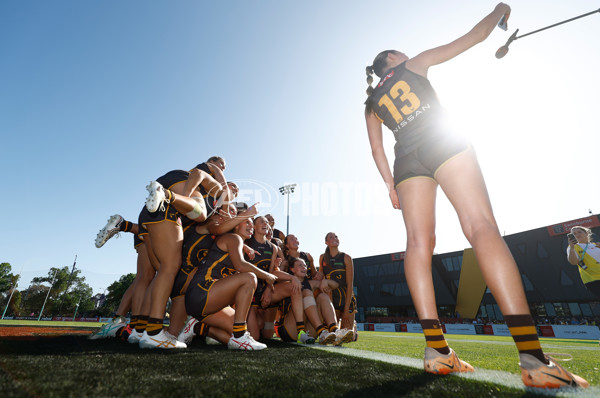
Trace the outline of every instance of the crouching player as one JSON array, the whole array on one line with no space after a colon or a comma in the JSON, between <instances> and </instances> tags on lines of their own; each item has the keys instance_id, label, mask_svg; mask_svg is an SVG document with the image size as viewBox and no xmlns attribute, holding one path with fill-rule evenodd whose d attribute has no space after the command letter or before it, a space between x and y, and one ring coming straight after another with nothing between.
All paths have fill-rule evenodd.
<instances>
[{"instance_id":1,"label":"crouching player","mask_svg":"<svg viewBox=\"0 0 600 398\"><path fill-rule=\"evenodd\" d=\"M233 233L228 233L217 238L214 244L191 281L185 297L185 302L187 313L209 326L218 328L232 333L231 337L228 342L228 348L243 350L263 350L267 345L255 341L248 332L246 321L253 295L257 285L257 277L266 281L267 285L272 285L277 280L276 276L262 270L244 260L242 251L243 245L243 240L252 237L253 227L252 221L246 220L234 228ZM235 305L235 311L231 306Z\"/></svg>"}]
</instances>

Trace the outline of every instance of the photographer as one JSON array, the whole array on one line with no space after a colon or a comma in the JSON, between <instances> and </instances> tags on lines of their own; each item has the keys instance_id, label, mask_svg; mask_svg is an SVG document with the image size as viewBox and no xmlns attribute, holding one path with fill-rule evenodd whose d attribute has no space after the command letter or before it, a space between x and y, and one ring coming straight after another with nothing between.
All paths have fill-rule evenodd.
<instances>
[{"instance_id":1,"label":"photographer","mask_svg":"<svg viewBox=\"0 0 600 398\"><path fill-rule=\"evenodd\" d=\"M578 267L581 279L587 289L596 296L600 298L600 247L592 241L592 231L586 227L576 226L571 229L571 233L567 235L568 239L567 256L569 263Z\"/></svg>"}]
</instances>

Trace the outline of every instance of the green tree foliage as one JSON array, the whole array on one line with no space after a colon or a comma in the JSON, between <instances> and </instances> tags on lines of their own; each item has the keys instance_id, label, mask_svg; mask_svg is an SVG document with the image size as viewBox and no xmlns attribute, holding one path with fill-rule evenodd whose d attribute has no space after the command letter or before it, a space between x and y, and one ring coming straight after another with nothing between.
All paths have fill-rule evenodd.
<instances>
[{"instance_id":1,"label":"green tree foliage","mask_svg":"<svg viewBox=\"0 0 600 398\"><path fill-rule=\"evenodd\" d=\"M81 276L81 270L76 269L71 272L68 267L58 268L53 266L46 276L36 277L32 279L32 284L26 292L24 292L26 298L22 304L24 313L28 314L33 313L38 314L42 306L50 287L50 293L44 309L44 315L72 316L78 305L77 313L81 315L93 309L94 305L91 297L93 292L91 287L85 283L85 277ZM51 286L43 285L43 283L52 284Z\"/></svg>"},{"instance_id":2,"label":"green tree foliage","mask_svg":"<svg viewBox=\"0 0 600 398\"><path fill-rule=\"evenodd\" d=\"M12 286L12 278L15 276L11 272L12 269L10 263L0 263L0 295L5 294Z\"/></svg>"},{"instance_id":3,"label":"green tree foliage","mask_svg":"<svg viewBox=\"0 0 600 398\"><path fill-rule=\"evenodd\" d=\"M108 292L106 296L106 299L99 312L104 316L109 316L113 314L117 309L125 292L133 282L136 275L132 273L121 276L119 280L112 283L107 289Z\"/></svg>"}]
</instances>

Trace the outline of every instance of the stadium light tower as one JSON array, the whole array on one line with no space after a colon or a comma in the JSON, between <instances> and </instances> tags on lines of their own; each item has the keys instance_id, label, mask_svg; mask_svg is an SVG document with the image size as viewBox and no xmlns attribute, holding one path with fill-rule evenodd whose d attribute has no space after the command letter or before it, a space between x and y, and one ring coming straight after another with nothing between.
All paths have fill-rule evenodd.
<instances>
[{"instance_id":1,"label":"stadium light tower","mask_svg":"<svg viewBox=\"0 0 600 398\"><path fill-rule=\"evenodd\" d=\"M279 188L280 193L285 196L286 194L287 196L287 218L286 237L289 233L289 226L290 204L290 200L289 195L294 192L294 190L296 186L295 182L294 184L290 184L284 185L285 186Z\"/></svg>"}]
</instances>

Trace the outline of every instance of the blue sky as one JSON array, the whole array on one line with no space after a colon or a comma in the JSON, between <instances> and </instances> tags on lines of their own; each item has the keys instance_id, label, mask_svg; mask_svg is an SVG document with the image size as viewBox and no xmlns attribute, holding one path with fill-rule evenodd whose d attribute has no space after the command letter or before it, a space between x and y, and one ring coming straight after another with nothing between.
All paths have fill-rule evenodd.
<instances>
[{"instance_id":1,"label":"blue sky","mask_svg":"<svg viewBox=\"0 0 600 398\"><path fill-rule=\"evenodd\" d=\"M370 154L363 114L366 86L364 68L383 49L396 48L410 55L446 43L462 35L493 9L496 3L476 0L453 2L431 1L410 5L396 1L219 2L134 0L130 1L5 1L0 4L0 135L0 173L4 187L0 201L5 214L0 229L0 262L9 262L23 277L19 287L24 289L32 277L45 275L51 266L71 266L77 254L77 266L97 293L125 273L136 272L131 234L110 241L101 249L94 248L94 238L109 216L116 213L135 221L146 197L145 184L172 169L188 169L216 154L227 158L226 178L241 182L248 202L261 196L264 212L273 212L279 228L285 230L286 205L277 188L288 182L299 184L291 199L290 231L299 237L302 249L317 257L324 249L324 235L331 230L340 235L341 249L355 257L402 251L406 242L401 213L392 209ZM597 167L599 59L600 13L514 42L505 58L498 61L493 55L517 27L522 34L599 8L598 1L547 2L522 0L510 3L513 10L507 33L496 29L487 41L448 63L432 68L429 77L458 129L474 141L502 232L512 233L586 216L589 208L598 214L600 190L595 173ZM438 203L438 253L469 247L449 205L441 193ZM392 134L387 136L391 161Z\"/></svg>"}]
</instances>

